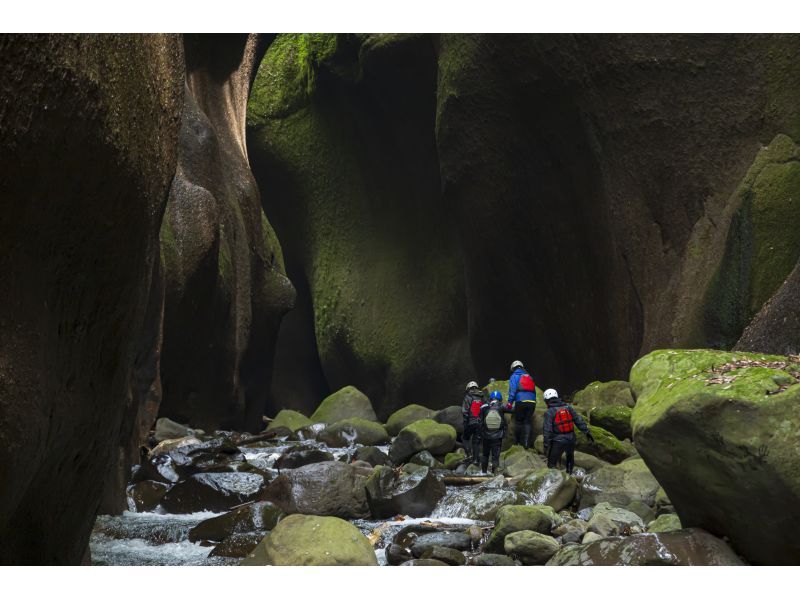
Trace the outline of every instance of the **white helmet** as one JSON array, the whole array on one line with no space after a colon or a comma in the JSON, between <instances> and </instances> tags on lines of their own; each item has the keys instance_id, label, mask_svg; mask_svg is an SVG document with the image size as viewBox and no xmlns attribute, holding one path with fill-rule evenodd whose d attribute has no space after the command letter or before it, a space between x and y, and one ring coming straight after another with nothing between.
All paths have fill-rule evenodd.
<instances>
[{"instance_id":1,"label":"white helmet","mask_svg":"<svg viewBox=\"0 0 800 598\"><path fill-rule=\"evenodd\" d=\"M547 402L552 401L550 400L558 399L558 394L556 390L552 388L550 388L544 391L544 400Z\"/></svg>"},{"instance_id":2,"label":"white helmet","mask_svg":"<svg viewBox=\"0 0 800 598\"><path fill-rule=\"evenodd\" d=\"M466 391L468 391L473 388L479 388L478 384L474 381L471 381L467 383L466 387Z\"/></svg>"},{"instance_id":3,"label":"white helmet","mask_svg":"<svg viewBox=\"0 0 800 598\"><path fill-rule=\"evenodd\" d=\"M525 368L522 362L518 360L514 360L516 361L513 361L510 367L510 371L514 371L517 367L521 367Z\"/></svg>"}]
</instances>

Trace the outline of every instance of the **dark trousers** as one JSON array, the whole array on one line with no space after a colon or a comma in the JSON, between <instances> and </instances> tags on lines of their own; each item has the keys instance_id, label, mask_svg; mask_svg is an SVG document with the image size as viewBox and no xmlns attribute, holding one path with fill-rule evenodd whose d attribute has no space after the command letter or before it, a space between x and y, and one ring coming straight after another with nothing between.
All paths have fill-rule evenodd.
<instances>
[{"instance_id":1,"label":"dark trousers","mask_svg":"<svg viewBox=\"0 0 800 598\"><path fill-rule=\"evenodd\" d=\"M483 473L486 473L488 469L489 456L491 455L494 475L498 473L499 465L499 459L502 442L502 438L495 440L483 439L483 451L481 463L481 468Z\"/></svg>"},{"instance_id":2,"label":"dark trousers","mask_svg":"<svg viewBox=\"0 0 800 598\"><path fill-rule=\"evenodd\" d=\"M558 468L562 454L566 454L566 473L571 474L574 467L574 454L576 443L576 439L560 439L557 437L551 441L547 457L547 464L548 468Z\"/></svg>"},{"instance_id":3,"label":"dark trousers","mask_svg":"<svg viewBox=\"0 0 800 598\"><path fill-rule=\"evenodd\" d=\"M525 449L529 448L532 423L532 418L536 404L533 402L517 402L514 407L514 420L515 444L522 445Z\"/></svg>"},{"instance_id":4,"label":"dark trousers","mask_svg":"<svg viewBox=\"0 0 800 598\"><path fill-rule=\"evenodd\" d=\"M480 444L481 440L480 435L480 423L472 424L465 423L463 440L464 448L468 458L470 458L473 463L478 464L480 457Z\"/></svg>"}]
</instances>

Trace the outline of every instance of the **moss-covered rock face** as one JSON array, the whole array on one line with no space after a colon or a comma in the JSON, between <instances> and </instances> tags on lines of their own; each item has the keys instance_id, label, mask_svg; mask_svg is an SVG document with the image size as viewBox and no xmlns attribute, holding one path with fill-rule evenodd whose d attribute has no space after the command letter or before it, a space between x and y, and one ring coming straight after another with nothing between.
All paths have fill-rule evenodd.
<instances>
[{"instance_id":1,"label":"moss-covered rock face","mask_svg":"<svg viewBox=\"0 0 800 598\"><path fill-rule=\"evenodd\" d=\"M293 306L295 292L285 273L280 245L262 209L259 191L250 169L243 132L249 85L263 52L258 36L238 35L213 36L187 35L184 42L187 65L187 75L177 167L161 228L165 280L163 340L161 368L164 396L160 414L206 429L241 429L253 432L261 430L261 417L267 410L274 342L282 316Z\"/></svg>"},{"instance_id":2,"label":"moss-covered rock face","mask_svg":"<svg viewBox=\"0 0 800 598\"><path fill-rule=\"evenodd\" d=\"M318 439L331 447L344 447L359 444L369 446L385 444L389 442L389 437L383 425L379 423L359 418L348 418L329 425L319 434Z\"/></svg>"},{"instance_id":3,"label":"moss-covered rock face","mask_svg":"<svg viewBox=\"0 0 800 598\"><path fill-rule=\"evenodd\" d=\"M545 467L545 463L541 457L539 457L533 449L524 449L521 445L516 445L501 453L500 458L500 467L506 476L511 477L515 477L529 474L531 472Z\"/></svg>"},{"instance_id":4,"label":"moss-covered rock face","mask_svg":"<svg viewBox=\"0 0 800 598\"><path fill-rule=\"evenodd\" d=\"M571 476L562 471L553 469L543 469L527 476L517 484L517 490L528 494L535 503L550 506L555 510L559 511L571 505L575 497L578 487L577 481Z\"/></svg>"},{"instance_id":5,"label":"moss-covered rock face","mask_svg":"<svg viewBox=\"0 0 800 598\"><path fill-rule=\"evenodd\" d=\"M735 199L740 205L733 217L727 241L726 252L708 291L705 318L707 341L716 348L730 348L736 342L746 325L776 291L794 268L800 252L800 148L790 136L779 134L759 152L735 194Z\"/></svg>"},{"instance_id":6,"label":"moss-covered rock face","mask_svg":"<svg viewBox=\"0 0 800 598\"><path fill-rule=\"evenodd\" d=\"M388 457L395 464L403 463L416 453L426 450L435 455L446 455L454 447L456 436L454 428L446 424L441 424L429 419L417 421L402 429L392 442Z\"/></svg>"},{"instance_id":7,"label":"moss-covered rock face","mask_svg":"<svg viewBox=\"0 0 800 598\"><path fill-rule=\"evenodd\" d=\"M511 533L525 530L529 530L544 534L550 534L553 527L561 524L561 518L550 506L536 505L511 505L500 508L497 513L494 527L485 546L485 552L504 553L504 538Z\"/></svg>"},{"instance_id":8,"label":"moss-covered rock face","mask_svg":"<svg viewBox=\"0 0 800 598\"><path fill-rule=\"evenodd\" d=\"M618 406L608 406L596 407L592 409L589 415L589 421L592 425L600 427L612 433L620 440L631 439L632 435L631 423L632 411L630 407L616 405Z\"/></svg>"},{"instance_id":9,"label":"moss-covered rock face","mask_svg":"<svg viewBox=\"0 0 800 598\"><path fill-rule=\"evenodd\" d=\"M596 381L591 383L574 395L572 402L573 408L578 412L587 417L593 409L600 407L618 406L632 408L636 404L630 389L630 384L626 381L620 381L600 382Z\"/></svg>"},{"instance_id":10,"label":"moss-covered rock face","mask_svg":"<svg viewBox=\"0 0 800 598\"><path fill-rule=\"evenodd\" d=\"M303 414L293 410L287 409L282 409L269 424L267 427L267 431L280 428L287 428L293 433L305 427L313 424L312 420Z\"/></svg>"},{"instance_id":11,"label":"moss-covered rock face","mask_svg":"<svg viewBox=\"0 0 800 598\"><path fill-rule=\"evenodd\" d=\"M795 531L800 524L800 365L794 358L747 353L701 350L687 351L664 350L651 353L638 361L631 370L631 386L638 399L632 421L636 445L645 461L665 490L685 527L699 526L715 534L729 537L735 549L753 563L796 563L800 558Z\"/></svg>"},{"instance_id":12,"label":"moss-covered rock face","mask_svg":"<svg viewBox=\"0 0 800 598\"><path fill-rule=\"evenodd\" d=\"M369 540L352 524L340 518L295 514L282 519L275 528L241 564L245 565L312 566L339 566L352 565L357 566L378 565L377 558Z\"/></svg>"},{"instance_id":13,"label":"moss-covered rock face","mask_svg":"<svg viewBox=\"0 0 800 598\"><path fill-rule=\"evenodd\" d=\"M628 458L636 454L636 450L630 442L622 442L610 432L597 426L589 424L589 428L595 442L590 442L584 434L576 429L577 444L576 445L577 450L586 453L613 464L619 463Z\"/></svg>"},{"instance_id":14,"label":"moss-covered rock face","mask_svg":"<svg viewBox=\"0 0 800 598\"><path fill-rule=\"evenodd\" d=\"M436 414L436 412L426 407L415 404L410 404L400 409L391 415L386 422L386 430L391 436L395 436L406 426L416 421L423 419L432 419Z\"/></svg>"},{"instance_id":15,"label":"moss-covered rock face","mask_svg":"<svg viewBox=\"0 0 800 598\"><path fill-rule=\"evenodd\" d=\"M642 459L630 459L619 464L603 467L586 476L582 484L581 497L581 508L606 502L618 507L629 508L632 502L641 502L652 508L656 506L656 496L661 487Z\"/></svg>"},{"instance_id":16,"label":"moss-covered rock face","mask_svg":"<svg viewBox=\"0 0 800 598\"><path fill-rule=\"evenodd\" d=\"M377 422L377 417L368 397L354 386L346 386L326 398L318 407L311 417L311 421L331 424L344 419L357 418Z\"/></svg>"},{"instance_id":17,"label":"moss-covered rock face","mask_svg":"<svg viewBox=\"0 0 800 598\"><path fill-rule=\"evenodd\" d=\"M679 517L674 514L663 514L648 525L647 531L653 533L675 531L679 530L683 527Z\"/></svg>"},{"instance_id":18,"label":"moss-covered rock face","mask_svg":"<svg viewBox=\"0 0 800 598\"><path fill-rule=\"evenodd\" d=\"M518 558L524 565L540 565L544 564L561 548L561 544L551 536L542 534L531 530L522 530L524 531L514 532L507 535L504 540L504 549L506 554Z\"/></svg>"}]
</instances>

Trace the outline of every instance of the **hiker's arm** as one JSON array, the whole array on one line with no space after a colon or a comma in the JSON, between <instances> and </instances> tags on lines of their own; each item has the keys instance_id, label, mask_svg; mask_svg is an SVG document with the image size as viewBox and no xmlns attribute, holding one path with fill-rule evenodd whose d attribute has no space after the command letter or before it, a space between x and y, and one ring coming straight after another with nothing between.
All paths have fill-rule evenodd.
<instances>
[{"instance_id":1,"label":"hiker's arm","mask_svg":"<svg viewBox=\"0 0 800 598\"><path fill-rule=\"evenodd\" d=\"M516 395L517 391L519 376L515 376L517 375L513 373L509 380L508 403L512 407L516 399Z\"/></svg>"},{"instance_id":2,"label":"hiker's arm","mask_svg":"<svg viewBox=\"0 0 800 598\"><path fill-rule=\"evenodd\" d=\"M543 432L544 440L545 454L547 454L547 450L549 446L552 439L553 434L552 429L552 414L549 409L545 411L544 417Z\"/></svg>"},{"instance_id":3,"label":"hiker's arm","mask_svg":"<svg viewBox=\"0 0 800 598\"><path fill-rule=\"evenodd\" d=\"M569 405L569 408L575 423L580 430L589 437L592 437L591 433L584 419Z\"/></svg>"}]
</instances>

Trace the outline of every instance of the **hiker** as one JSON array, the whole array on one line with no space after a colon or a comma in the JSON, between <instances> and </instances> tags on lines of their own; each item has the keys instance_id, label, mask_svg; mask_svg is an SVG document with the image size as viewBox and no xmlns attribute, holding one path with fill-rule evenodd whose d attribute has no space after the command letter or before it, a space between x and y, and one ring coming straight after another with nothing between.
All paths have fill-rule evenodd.
<instances>
[{"instance_id":1,"label":"hiker","mask_svg":"<svg viewBox=\"0 0 800 598\"><path fill-rule=\"evenodd\" d=\"M499 470L499 459L502 442L506 434L507 424L504 416L505 410L502 403L502 394L496 390L490 393L490 403L483 405L481 416L481 434L483 446L481 469L483 473L487 473L490 454L492 461L492 473L497 475Z\"/></svg>"},{"instance_id":2,"label":"hiker","mask_svg":"<svg viewBox=\"0 0 800 598\"><path fill-rule=\"evenodd\" d=\"M510 366L511 375L509 380L508 403L508 410L514 413L514 444L522 445L525 449L529 448L533 414L536 406L536 388L532 376L525 370L522 361L516 360Z\"/></svg>"},{"instance_id":3,"label":"hiker","mask_svg":"<svg viewBox=\"0 0 800 598\"><path fill-rule=\"evenodd\" d=\"M479 463L481 413L481 407L487 402L483 391L479 389L477 382L471 380L466 386L466 393L462 405L462 413L464 420L464 426L463 443L466 456L465 462L477 464Z\"/></svg>"},{"instance_id":4,"label":"hiker","mask_svg":"<svg viewBox=\"0 0 800 598\"><path fill-rule=\"evenodd\" d=\"M553 469L557 468L562 454L566 454L566 473L571 475L574 465L574 453L577 439L574 430L575 424L585 434L590 442L595 441L587 425L581 416L577 414L571 406L561 401L556 390L551 388L544 391L544 397L547 407L544 417L543 433L544 437L544 453L547 458L547 467Z\"/></svg>"}]
</instances>

